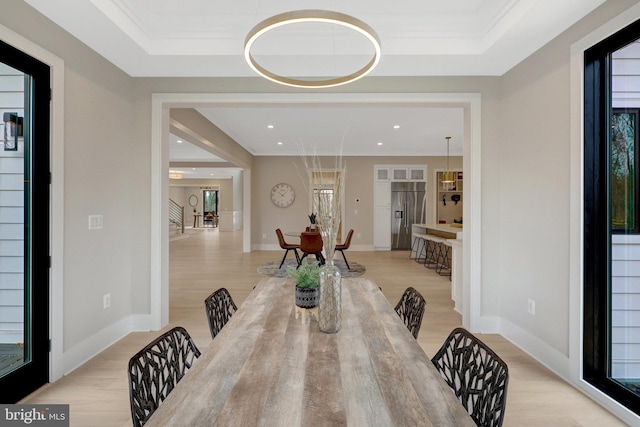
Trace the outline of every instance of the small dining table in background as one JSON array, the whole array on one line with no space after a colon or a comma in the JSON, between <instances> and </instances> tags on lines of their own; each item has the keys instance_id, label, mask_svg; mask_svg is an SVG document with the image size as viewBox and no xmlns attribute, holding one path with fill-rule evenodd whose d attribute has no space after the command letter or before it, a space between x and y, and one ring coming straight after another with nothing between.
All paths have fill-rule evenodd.
<instances>
[{"instance_id":1,"label":"small dining table in background","mask_svg":"<svg viewBox=\"0 0 640 427\"><path fill-rule=\"evenodd\" d=\"M147 426L358 426L475 426L473 421L374 282L364 278L342 279L342 329L336 334L320 333L316 319L307 317L305 322L295 316L293 280L280 278L264 278L207 348L200 344L203 354L148 421Z\"/></svg>"}]
</instances>

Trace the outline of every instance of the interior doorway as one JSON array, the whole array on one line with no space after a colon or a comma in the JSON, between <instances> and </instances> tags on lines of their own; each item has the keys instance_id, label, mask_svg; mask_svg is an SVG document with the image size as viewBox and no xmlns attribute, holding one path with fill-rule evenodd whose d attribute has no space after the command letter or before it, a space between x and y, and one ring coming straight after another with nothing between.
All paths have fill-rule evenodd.
<instances>
[{"instance_id":1,"label":"interior doorway","mask_svg":"<svg viewBox=\"0 0 640 427\"><path fill-rule=\"evenodd\" d=\"M204 189L202 192L202 199L203 203L202 207L203 217L203 225L208 226L217 227L219 218L218 214L219 196L219 190L215 189Z\"/></svg>"},{"instance_id":2,"label":"interior doorway","mask_svg":"<svg viewBox=\"0 0 640 427\"><path fill-rule=\"evenodd\" d=\"M151 104L151 159L152 163L151 198L151 212L158 212L151 219L150 299L151 303L150 328L159 329L168 323L169 302L167 297L169 284L166 262L168 251L168 234L164 225L168 216L166 203L168 188L168 147L170 124L170 108L193 108L204 103L215 104L298 104L302 106L328 102L338 104L366 104L447 105L462 108L464 118L463 169L466 179L464 213L465 223L470 226L463 229L463 326L472 331L481 330L482 281L481 268L481 237L482 233L481 196L481 95L477 93L354 93L317 94L313 97L302 93L277 93L267 94L245 93L206 94L200 93L153 93ZM243 227L243 251L251 252L251 215L251 172L248 168L244 170L242 223Z\"/></svg>"}]
</instances>

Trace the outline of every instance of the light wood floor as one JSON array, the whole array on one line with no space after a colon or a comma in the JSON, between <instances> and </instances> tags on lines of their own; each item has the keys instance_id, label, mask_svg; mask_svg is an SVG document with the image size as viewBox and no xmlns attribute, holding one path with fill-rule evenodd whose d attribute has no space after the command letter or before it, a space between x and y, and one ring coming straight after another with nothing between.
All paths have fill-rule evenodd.
<instances>
[{"instance_id":1,"label":"light wood floor","mask_svg":"<svg viewBox=\"0 0 640 427\"><path fill-rule=\"evenodd\" d=\"M281 259L283 251L261 251L242 253L242 232L220 232L216 229L189 230L190 238L176 240L170 243L170 324L166 329L178 325L184 326L190 333L201 350L205 350L211 340L204 312L203 302L208 293L225 286L239 306L262 276L256 270L262 263ZM621 426L626 425L584 395L568 385L499 335L480 335L508 364L510 373L505 426ZM70 404L70 426L130 426L131 422L126 368L129 358L160 333L159 332L131 333L64 378L39 390L20 403ZM408 259L408 251L378 252L347 252L347 258L364 265L367 269L364 276L376 282L393 306L407 286L414 286L428 301L418 341L428 355L433 355L453 328L461 324L461 317L453 310L449 280Z\"/></svg>"}]
</instances>

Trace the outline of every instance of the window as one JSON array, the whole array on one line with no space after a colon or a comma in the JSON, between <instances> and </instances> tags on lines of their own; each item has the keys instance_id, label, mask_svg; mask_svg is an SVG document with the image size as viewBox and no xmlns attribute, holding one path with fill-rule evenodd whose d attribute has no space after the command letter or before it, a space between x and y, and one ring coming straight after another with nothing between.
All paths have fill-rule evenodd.
<instances>
[{"instance_id":1,"label":"window","mask_svg":"<svg viewBox=\"0 0 640 427\"><path fill-rule=\"evenodd\" d=\"M334 212L334 203L338 202L337 209L340 209L341 213L341 220L338 229L336 243L341 243L342 229L344 214L344 207L341 201L334 200L336 182L339 181L341 172L337 171L316 171L311 172L311 187L313 190L312 204L311 208L313 212L317 213L320 200L329 208L329 212Z\"/></svg>"},{"instance_id":2,"label":"window","mask_svg":"<svg viewBox=\"0 0 640 427\"><path fill-rule=\"evenodd\" d=\"M213 215L218 215L218 190L203 190L203 211L204 215L212 214Z\"/></svg>"},{"instance_id":3,"label":"window","mask_svg":"<svg viewBox=\"0 0 640 427\"><path fill-rule=\"evenodd\" d=\"M638 108L628 109L614 108L611 118L611 210L612 232L617 233L640 233L640 227L636 205L640 198L638 194L639 189L638 182L638 158L635 154L638 138Z\"/></svg>"},{"instance_id":4,"label":"window","mask_svg":"<svg viewBox=\"0 0 640 427\"><path fill-rule=\"evenodd\" d=\"M640 90L640 20L594 46L585 52L584 89L584 236L583 379L639 415L640 412L640 295L640 251L640 226L638 218L639 189L637 168L639 160L635 152L637 147L640 103L637 94Z\"/></svg>"}]
</instances>

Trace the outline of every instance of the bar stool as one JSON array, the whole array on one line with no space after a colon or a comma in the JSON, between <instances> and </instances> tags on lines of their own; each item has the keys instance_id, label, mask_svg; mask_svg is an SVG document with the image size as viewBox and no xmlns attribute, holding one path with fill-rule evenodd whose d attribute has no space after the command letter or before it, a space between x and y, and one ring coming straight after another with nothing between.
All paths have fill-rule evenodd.
<instances>
[{"instance_id":1,"label":"bar stool","mask_svg":"<svg viewBox=\"0 0 640 427\"><path fill-rule=\"evenodd\" d=\"M416 262L420 263L424 253L426 259L426 234L423 234L415 232L411 235L413 236L412 250L411 248L410 258L413 258Z\"/></svg>"},{"instance_id":2,"label":"bar stool","mask_svg":"<svg viewBox=\"0 0 640 427\"><path fill-rule=\"evenodd\" d=\"M438 263L441 252L440 248L445 239L435 235L427 234L426 237L426 254L424 266L427 268L437 268Z\"/></svg>"},{"instance_id":3,"label":"bar stool","mask_svg":"<svg viewBox=\"0 0 640 427\"><path fill-rule=\"evenodd\" d=\"M446 276L451 276L451 243L444 239L440 247L439 260L442 260L436 267L436 272L441 275Z\"/></svg>"}]
</instances>

